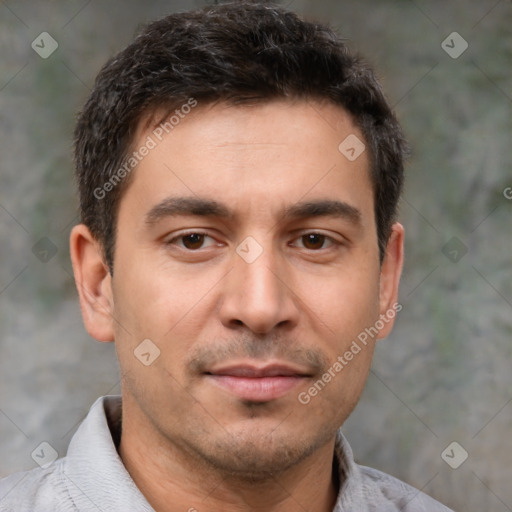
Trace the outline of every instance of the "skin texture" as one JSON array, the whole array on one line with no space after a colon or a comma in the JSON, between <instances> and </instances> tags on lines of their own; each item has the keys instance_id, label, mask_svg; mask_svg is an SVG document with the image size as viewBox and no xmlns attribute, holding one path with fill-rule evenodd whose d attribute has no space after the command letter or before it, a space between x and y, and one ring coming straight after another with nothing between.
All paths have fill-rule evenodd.
<instances>
[{"instance_id":1,"label":"skin texture","mask_svg":"<svg viewBox=\"0 0 512 512\"><path fill-rule=\"evenodd\" d=\"M100 247L83 224L74 227L71 237L71 254L85 325L90 335L101 341L115 341L122 374L123 426L120 453L132 478L156 510L245 511L332 510L339 486L332 469L335 434L357 403L369 372L375 340L386 336L394 325L392 320L306 405L298 400L347 350L360 333L372 325L396 303L403 256L403 227L394 223L384 262L380 264L367 150L351 162L337 148L350 133L364 140L348 114L336 105L302 101L274 101L253 106L199 105L140 161L120 203L113 278L108 272ZM288 364L301 376L285 394L266 400L247 400L222 386L206 372L232 365ZM188 214L173 215L161 205L176 197L215 200L228 210L229 216ZM299 203L337 200L350 206L358 215L296 217L282 214ZM146 367L133 353L143 339L150 339L160 350L159 357ZM253 238L248 252L263 251L249 264L236 249L248 236ZM151 128L137 132L138 147L151 135ZM178 238L189 233L205 233L206 237ZM305 237L314 232L327 237Z\"/></svg>"}]
</instances>

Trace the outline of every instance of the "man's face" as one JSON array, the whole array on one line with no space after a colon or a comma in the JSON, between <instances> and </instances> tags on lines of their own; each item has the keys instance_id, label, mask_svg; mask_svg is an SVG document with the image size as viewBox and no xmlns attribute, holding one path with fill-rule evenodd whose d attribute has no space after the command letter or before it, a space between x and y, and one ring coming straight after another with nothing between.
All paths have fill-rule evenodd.
<instances>
[{"instance_id":1,"label":"man's face","mask_svg":"<svg viewBox=\"0 0 512 512\"><path fill-rule=\"evenodd\" d=\"M256 475L286 469L330 441L358 401L369 371L373 349L372 339L348 360L344 356L360 333L373 325L389 306L389 293L383 298L368 151L351 161L337 148L348 135L364 138L341 107L316 103L278 101L254 106L200 105L159 142L150 129L138 132L137 149L151 136L157 144L140 162L120 204L112 284L112 327L123 376L124 413L149 426L162 444L190 453L224 471ZM152 359L154 343L161 353L148 367L133 354L146 338ZM309 390L324 375L324 386L317 383L317 392Z\"/></svg>"}]
</instances>

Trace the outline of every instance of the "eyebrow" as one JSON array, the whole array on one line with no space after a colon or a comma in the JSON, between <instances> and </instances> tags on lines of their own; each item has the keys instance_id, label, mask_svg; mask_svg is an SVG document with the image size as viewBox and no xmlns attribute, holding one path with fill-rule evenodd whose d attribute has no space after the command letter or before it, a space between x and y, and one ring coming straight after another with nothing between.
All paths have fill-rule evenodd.
<instances>
[{"instance_id":1,"label":"eyebrow","mask_svg":"<svg viewBox=\"0 0 512 512\"><path fill-rule=\"evenodd\" d=\"M168 197L153 207L146 215L145 220L146 224L152 225L166 217L191 215L192 216L227 218L234 218L234 214L228 207L214 200L195 197ZM281 213L282 219L298 219L327 216L347 220L354 224L360 224L362 215L359 209L345 202L336 200L317 200L297 203L285 208Z\"/></svg>"},{"instance_id":2,"label":"eyebrow","mask_svg":"<svg viewBox=\"0 0 512 512\"><path fill-rule=\"evenodd\" d=\"M207 217L214 217L227 218L232 216L227 207L216 201L207 199L191 197L170 197L165 199L153 207L147 214L145 220L147 224L151 225L166 217L184 215L189 215Z\"/></svg>"},{"instance_id":3,"label":"eyebrow","mask_svg":"<svg viewBox=\"0 0 512 512\"><path fill-rule=\"evenodd\" d=\"M284 213L284 218L298 219L312 217L319 217L326 216L340 218L349 221L354 224L360 224L362 216L361 211L357 208L345 202L336 200L320 200L318 201L302 202L293 205L287 208Z\"/></svg>"}]
</instances>

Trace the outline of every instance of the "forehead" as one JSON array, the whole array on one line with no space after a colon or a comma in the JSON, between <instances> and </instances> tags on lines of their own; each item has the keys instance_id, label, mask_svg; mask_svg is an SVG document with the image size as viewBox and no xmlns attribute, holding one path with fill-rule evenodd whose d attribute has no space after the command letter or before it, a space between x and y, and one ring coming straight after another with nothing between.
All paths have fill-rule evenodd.
<instances>
[{"instance_id":1,"label":"forehead","mask_svg":"<svg viewBox=\"0 0 512 512\"><path fill-rule=\"evenodd\" d=\"M223 103L204 105L199 104L194 108L155 116L157 124L141 123L134 146L136 151L144 146L152 146L139 161L125 196L138 196L139 202L157 203L169 196L208 196L232 207L260 209L262 213L273 206L272 201L292 203L296 201L314 199L315 195L326 199L340 199L349 203L358 202L358 209L373 209L373 188L370 180L368 151L365 150L364 138L350 116L342 108L332 104L309 101L285 101L281 100L252 105L234 106Z\"/></svg>"}]
</instances>

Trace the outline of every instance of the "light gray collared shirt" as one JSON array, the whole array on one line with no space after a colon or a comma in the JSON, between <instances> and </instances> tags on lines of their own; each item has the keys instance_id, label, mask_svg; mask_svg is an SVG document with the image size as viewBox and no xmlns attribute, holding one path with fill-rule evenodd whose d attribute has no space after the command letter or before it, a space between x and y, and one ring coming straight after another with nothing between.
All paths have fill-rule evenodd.
<instances>
[{"instance_id":1,"label":"light gray collared shirt","mask_svg":"<svg viewBox=\"0 0 512 512\"><path fill-rule=\"evenodd\" d=\"M120 437L121 414L121 396L106 396L97 400L71 440L66 457L57 460L47 467L16 473L0 480L0 512L154 512L127 472L117 452L116 445ZM414 488L382 472L356 464L353 459L352 450L340 431L336 441L336 456L339 467L341 486L333 512L451 512L447 508Z\"/></svg>"}]
</instances>

